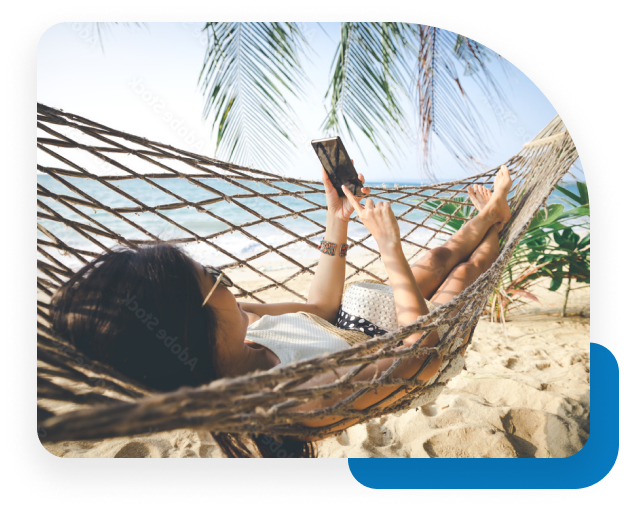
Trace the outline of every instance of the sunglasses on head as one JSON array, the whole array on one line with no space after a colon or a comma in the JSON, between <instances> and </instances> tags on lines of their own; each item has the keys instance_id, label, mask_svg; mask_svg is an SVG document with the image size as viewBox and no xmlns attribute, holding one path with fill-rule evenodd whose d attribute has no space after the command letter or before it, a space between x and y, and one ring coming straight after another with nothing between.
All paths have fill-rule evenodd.
<instances>
[{"instance_id":1,"label":"sunglasses on head","mask_svg":"<svg viewBox=\"0 0 627 510\"><path fill-rule=\"evenodd\" d=\"M225 287L229 287L233 286L232 280L223 272L219 269L211 266L204 266L203 268L206 274L210 275L211 277L215 279L215 283L205 298L201 306L204 306L208 301L219 284Z\"/></svg>"}]
</instances>

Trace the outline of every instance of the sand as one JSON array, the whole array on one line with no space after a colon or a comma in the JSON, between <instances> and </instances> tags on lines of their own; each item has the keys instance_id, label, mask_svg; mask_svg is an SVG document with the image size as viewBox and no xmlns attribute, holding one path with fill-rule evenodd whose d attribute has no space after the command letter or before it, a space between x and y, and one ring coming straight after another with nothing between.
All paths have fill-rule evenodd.
<instances>
[{"instance_id":1,"label":"sand","mask_svg":"<svg viewBox=\"0 0 627 510\"><path fill-rule=\"evenodd\" d=\"M559 317L563 300L563 291L547 292L540 283L534 290L541 302L522 306L512 312L505 326L482 318L477 327L472 344L466 355L466 370L451 380L435 403L436 416L428 416L417 409L382 417L350 428L338 436L317 443L318 457L567 457L579 451L586 442L589 432L589 354L590 348L589 287L571 291L566 318ZM220 457L221 453L208 433L189 430L177 430L127 438L44 444L53 455L66 457ZM259 288L261 282L249 270L229 270L229 275L249 289ZM271 289L262 297L269 301L294 301L288 291ZM292 288L305 295L311 277L302 277ZM279 266L269 274L280 281L293 271ZM378 275L381 267L377 264L374 268Z\"/></svg>"}]
</instances>

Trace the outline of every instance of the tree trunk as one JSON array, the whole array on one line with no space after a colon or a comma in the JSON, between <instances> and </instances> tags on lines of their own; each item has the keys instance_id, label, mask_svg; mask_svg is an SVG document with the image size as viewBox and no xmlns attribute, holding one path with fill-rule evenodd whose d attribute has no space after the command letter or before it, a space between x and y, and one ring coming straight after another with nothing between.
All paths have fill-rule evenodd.
<instances>
[{"instance_id":1,"label":"tree trunk","mask_svg":"<svg viewBox=\"0 0 627 510\"><path fill-rule=\"evenodd\" d=\"M562 313L562 317L566 317L566 313L567 303L571 286L571 280L570 275L567 282L567 284L564 303Z\"/></svg>"}]
</instances>

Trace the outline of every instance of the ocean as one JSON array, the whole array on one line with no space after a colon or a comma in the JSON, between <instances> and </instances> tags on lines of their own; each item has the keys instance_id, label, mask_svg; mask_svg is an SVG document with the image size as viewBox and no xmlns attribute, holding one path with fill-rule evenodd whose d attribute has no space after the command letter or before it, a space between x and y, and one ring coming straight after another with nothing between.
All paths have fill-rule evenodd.
<instances>
[{"instance_id":1,"label":"ocean","mask_svg":"<svg viewBox=\"0 0 627 510\"><path fill-rule=\"evenodd\" d=\"M263 246L239 231L212 238L213 247L201 242L186 243L186 252L201 263L219 266L230 263L237 259L245 259L265 250ZM240 201L253 212L248 212L234 204L223 201L204 207L212 213L228 220L233 225L240 226L259 220L255 213L264 218L287 213L284 209L261 198L247 198ZM164 216L201 236L207 236L230 228L228 224L192 208L181 208L162 212ZM131 222L164 240L189 239L190 233L149 212L124 214ZM149 206L177 202L175 198L141 180L112 181L115 186ZM105 205L116 208L137 206L131 200L95 181L67 177L68 181ZM74 207L99 223L129 239L148 240L148 236L132 225L101 210L75 205ZM40 218L41 225L68 244L77 248L99 252L103 250L74 230L56 221ZM211 199L217 195L181 179L159 179L159 184L191 202ZM245 227L244 230L272 246L279 246L293 239L291 235L274 226L264 223ZM300 234L312 234L320 229L302 218L286 217L278 220L284 227ZM53 193L81 198L49 175L38 174L37 183ZM317 257L317 251L306 243L298 242L288 247L289 255L296 260L305 260ZM89 223L86 219L50 198L39 196L42 202L72 221ZM201 181L219 191L230 195L246 192L228 183L214 179L202 179ZM297 198L286 196L277 198L282 204L296 211L307 210L311 205ZM282 268L276 263L280 256L271 253L257 259L255 265L266 270ZM431 240L433 233L426 229L418 229L408 237L413 241L424 245ZM351 222L348 235L356 240L368 234L363 226ZM326 211L303 213L324 226ZM246 186L259 191L271 191L268 187L260 183L247 182ZM415 210L406 216L413 221L421 221L426 213ZM325 204L324 195L306 195L314 203ZM74 259L63 257L72 270L81 265ZM294 191L303 189L296 185L281 183L284 189ZM402 234L413 228L409 223L399 222ZM116 240L97 238L109 248L116 244ZM394 203L393 209L397 215L405 211L406 207ZM548 203L563 202L558 194L553 194ZM572 182L565 187L576 192L576 185ZM322 239L322 233L312 238L316 243ZM394 183L385 183L388 189L394 189ZM374 240L369 239L366 244L375 247ZM47 239L38 229L38 238ZM390 193L390 197L401 196Z\"/></svg>"}]
</instances>

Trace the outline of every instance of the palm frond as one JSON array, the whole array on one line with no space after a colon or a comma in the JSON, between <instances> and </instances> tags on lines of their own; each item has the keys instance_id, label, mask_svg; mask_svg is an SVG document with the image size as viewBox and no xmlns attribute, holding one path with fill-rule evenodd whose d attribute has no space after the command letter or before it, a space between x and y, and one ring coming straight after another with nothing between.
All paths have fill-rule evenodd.
<instances>
[{"instance_id":1,"label":"palm frond","mask_svg":"<svg viewBox=\"0 0 627 510\"><path fill-rule=\"evenodd\" d=\"M305 37L296 23L244 23L210 22L204 27L208 37L208 45L199 79L205 99L204 118L212 118L212 129L217 131L216 156L248 166L279 166L289 158L295 146L294 137L298 131L294 112L285 96L300 96L305 78L301 65L301 56L306 45Z\"/></svg>"},{"instance_id":2,"label":"palm frond","mask_svg":"<svg viewBox=\"0 0 627 510\"><path fill-rule=\"evenodd\" d=\"M488 67L488 63L495 59L502 60L498 54L469 38L431 26L418 25L417 64L416 77L417 105L420 129L420 136L423 153L423 165L428 176L434 177L431 165L432 144L434 134L449 152L464 166L482 166L480 161L491 152L489 145L489 131L481 113L467 92L459 72L463 70L463 75L475 83L486 101L493 108L510 108L506 97Z\"/></svg>"},{"instance_id":3,"label":"palm frond","mask_svg":"<svg viewBox=\"0 0 627 510\"><path fill-rule=\"evenodd\" d=\"M419 40L417 57L417 71L416 88L418 95L418 113L420 120L419 124L421 133L423 160L423 165L428 175L430 175L432 150L432 137L434 116L433 114L435 94L435 86L434 88L435 76L434 68L435 44L438 30L434 27L419 25Z\"/></svg>"},{"instance_id":4,"label":"palm frond","mask_svg":"<svg viewBox=\"0 0 627 510\"><path fill-rule=\"evenodd\" d=\"M114 26L118 26L131 27L136 26L142 28L148 27L145 23L139 22L132 23L128 22L91 22L91 36L94 45L99 44L103 54L105 53L104 38L110 35Z\"/></svg>"},{"instance_id":5,"label":"palm frond","mask_svg":"<svg viewBox=\"0 0 627 510\"><path fill-rule=\"evenodd\" d=\"M387 158L398 145L398 134L406 131L406 123L401 105L401 98L408 86L407 79L410 75L410 67L404 51L411 29L407 23L349 23L341 24L340 40L333 60L331 82L324 98L329 102L328 112L322 127L327 134L347 134L356 143L354 130L361 131L376 148L386 163Z\"/></svg>"}]
</instances>

